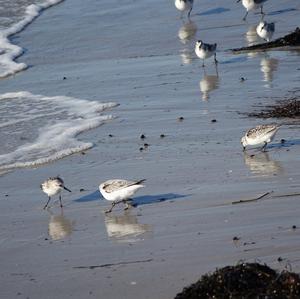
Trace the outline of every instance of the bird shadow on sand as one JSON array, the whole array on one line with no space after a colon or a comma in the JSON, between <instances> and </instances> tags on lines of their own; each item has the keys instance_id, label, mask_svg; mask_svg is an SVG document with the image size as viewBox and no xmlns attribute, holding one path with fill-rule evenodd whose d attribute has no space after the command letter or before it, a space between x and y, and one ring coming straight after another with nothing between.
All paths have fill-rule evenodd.
<instances>
[{"instance_id":1,"label":"bird shadow on sand","mask_svg":"<svg viewBox=\"0 0 300 299\"><path fill-rule=\"evenodd\" d=\"M157 203L167 201L171 201L175 200L189 196L190 195L185 195L173 193L168 193L164 194L152 195L147 195L134 197L132 201L132 205L135 207L143 205Z\"/></svg>"},{"instance_id":2,"label":"bird shadow on sand","mask_svg":"<svg viewBox=\"0 0 300 299\"><path fill-rule=\"evenodd\" d=\"M211 9L204 12L199 13L195 13L194 15L201 16L210 15L219 14L230 11L230 9L222 7L218 7L218 8Z\"/></svg>"},{"instance_id":3,"label":"bird shadow on sand","mask_svg":"<svg viewBox=\"0 0 300 299\"><path fill-rule=\"evenodd\" d=\"M97 190L93 192L83 196L72 201L77 202L86 202L95 201L100 199L101 200L103 199L102 195L101 195L99 190Z\"/></svg>"},{"instance_id":4,"label":"bird shadow on sand","mask_svg":"<svg viewBox=\"0 0 300 299\"><path fill-rule=\"evenodd\" d=\"M268 145L267 148L267 149L271 149L288 148L293 146L297 146L300 145L300 139L293 139L289 140L285 140L284 142L280 143L273 143Z\"/></svg>"},{"instance_id":5,"label":"bird shadow on sand","mask_svg":"<svg viewBox=\"0 0 300 299\"><path fill-rule=\"evenodd\" d=\"M289 12L296 11L298 10L295 8L286 8L284 9L283 9L271 12L269 12L266 14L270 16L274 15L277 15Z\"/></svg>"},{"instance_id":6,"label":"bird shadow on sand","mask_svg":"<svg viewBox=\"0 0 300 299\"><path fill-rule=\"evenodd\" d=\"M171 200L175 200L180 198L184 198L190 195L186 195L171 193L165 193L167 194L150 195L146 195L134 197L132 200L132 205L136 207L142 205L156 203ZM104 199L98 190L83 196L72 201L77 202L89 202L98 200L102 200Z\"/></svg>"}]
</instances>

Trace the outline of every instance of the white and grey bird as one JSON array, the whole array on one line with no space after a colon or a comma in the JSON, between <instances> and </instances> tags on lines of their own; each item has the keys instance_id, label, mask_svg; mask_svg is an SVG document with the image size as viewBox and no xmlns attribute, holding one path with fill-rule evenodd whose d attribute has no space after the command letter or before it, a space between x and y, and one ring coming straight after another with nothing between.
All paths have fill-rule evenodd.
<instances>
[{"instance_id":1,"label":"white and grey bird","mask_svg":"<svg viewBox=\"0 0 300 299\"><path fill-rule=\"evenodd\" d=\"M181 10L181 19L183 15L184 10L185 11L188 11L188 18L190 18L190 14L193 8L193 0L175 0L175 6L180 12Z\"/></svg>"},{"instance_id":2,"label":"white and grey bird","mask_svg":"<svg viewBox=\"0 0 300 299\"><path fill-rule=\"evenodd\" d=\"M261 150L264 151L268 143L270 143L273 139L276 133L280 127L280 125L274 124L267 124L263 125L259 125L254 128L249 129L246 133L241 139L241 143L244 151L246 150L246 146L249 145L255 145L264 144Z\"/></svg>"},{"instance_id":3,"label":"white and grey bird","mask_svg":"<svg viewBox=\"0 0 300 299\"><path fill-rule=\"evenodd\" d=\"M195 52L198 57L203 60L203 62L202 66L204 67L204 60L214 55L214 59L215 63L219 63L218 62L216 58L216 52L217 44L210 44L204 43L200 40L199 39L196 43L195 48Z\"/></svg>"},{"instance_id":4,"label":"white and grey bird","mask_svg":"<svg viewBox=\"0 0 300 299\"><path fill-rule=\"evenodd\" d=\"M56 177L51 177L44 181L40 186L40 187L44 193L46 193L48 196L48 200L44 208L45 209L47 208L52 196L59 194L60 206L63 207L62 202L61 196L61 192L63 189L68 191L71 192L71 190L64 186L64 184L63 180L59 177L58 176Z\"/></svg>"},{"instance_id":5,"label":"white and grey bird","mask_svg":"<svg viewBox=\"0 0 300 299\"><path fill-rule=\"evenodd\" d=\"M261 9L261 14L264 15L263 8L263 4L268 0L242 0L242 2L243 5L246 9L246 13L243 19L245 21L249 12L249 11L254 10ZM237 0L237 2L240 2L241 0Z\"/></svg>"},{"instance_id":6,"label":"white and grey bird","mask_svg":"<svg viewBox=\"0 0 300 299\"><path fill-rule=\"evenodd\" d=\"M271 39L275 31L275 24L273 23L269 23L265 21L261 21L256 28L256 33L257 31L258 36L265 40L269 42Z\"/></svg>"},{"instance_id":7,"label":"white and grey bird","mask_svg":"<svg viewBox=\"0 0 300 299\"><path fill-rule=\"evenodd\" d=\"M102 195L106 200L111 201L112 201L112 205L110 209L104 212L106 213L110 213L116 204L121 203L123 202L126 206L125 205L125 210L129 208L131 205L130 206L131 197L141 188L145 186L141 184L146 180L144 179L137 181L131 181L120 179L112 179L104 182L99 185L99 190Z\"/></svg>"}]
</instances>

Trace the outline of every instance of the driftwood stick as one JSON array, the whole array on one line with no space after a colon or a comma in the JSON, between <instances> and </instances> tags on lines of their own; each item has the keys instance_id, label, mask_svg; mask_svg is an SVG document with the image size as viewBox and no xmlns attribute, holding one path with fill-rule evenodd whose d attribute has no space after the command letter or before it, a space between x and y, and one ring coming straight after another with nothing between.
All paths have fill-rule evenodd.
<instances>
[{"instance_id":1,"label":"driftwood stick","mask_svg":"<svg viewBox=\"0 0 300 299\"><path fill-rule=\"evenodd\" d=\"M259 44L251 46L238 48L231 49L231 51L235 53L247 51L267 50L273 48L283 47L290 46L300 46L300 29L297 27L294 32L291 33L284 36L273 41Z\"/></svg>"},{"instance_id":2,"label":"driftwood stick","mask_svg":"<svg viewBox=\"0 0 300 299\"><path fill-rule=\"evenodd\" d=\"M248 199L236 201L233 201L232 204L236 204L247 203L257 201L268 195L272 193L273 191L269 192L267 192L263 194L256 198L252 199Z\"/></svg>"},{"instance_id":3,"label":"driftwood stick","mask_svg":"<svg viewBox=\"0 0 300 299\"><path fill-rule=\"evenodd\" d=\"M300 193L293 193L289 194L275 195L272 197L276 198L287 197L296 196L300 196Z\"/></svg>"},{"instance_id":4,"label":"driftwood stick","mask_svg":"<svg viewBox=\"0 0 300 299\"><path fill-rule=\"evenodd\" d=\"M153 259L148 259L146 260L141 260L133 261L123 262L113 263L97 265L85 266L75 266L72 268L77 269L87 269L104 268L109 268L115 266L126 265L140 263L145 263L153 261Z\"/></svg>"}]
</instances>

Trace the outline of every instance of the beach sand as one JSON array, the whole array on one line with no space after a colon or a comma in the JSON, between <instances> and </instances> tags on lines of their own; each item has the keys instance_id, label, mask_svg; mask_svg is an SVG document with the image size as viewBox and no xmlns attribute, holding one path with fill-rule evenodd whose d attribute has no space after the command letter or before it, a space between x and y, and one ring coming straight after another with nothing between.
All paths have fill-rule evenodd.
<instances>
[{"instance_id":1,"label":"beach sand","mask_svg":"<svg viewBox=\"0 0 300 299\"><path fill-rule=\"evenodd\" d=\"M0 177L1 227L0 252L2 257L0 298L124 298L163 299L172 298L185 286L197 280L201 275L218 267L245 261L260 261L280 270L291 264L294 272L299 272L300 230L291 226L300 227L298 196L274 197L280 195L300 193L299 150L300 141L299 126L283 126L266 154L251 151L248 155L242 152L240 138L247 129L265 121L247 117L238 113L252 111L257 104L267 105L288 95L299 88L299 50L234 55L226 49L247 45L245 34L261 17L250 12L247 23L240 21L244 14L242 6L230 1L214 4L206 0L195 2L192 18L194 24L184 25L171 1L151 1L151 8L148 1L84 1L74 0L64 2L46 11L24 31L14 36L13 41L27 50L18 60L29 65L29 69L14 76L0 81L1 93L23 91L50 96L63 95L106 102L111 101L121 104L109 111L116 118L95 129L81 135L78 139L94 142L94 147L82 154L77 154L37 168L19 169ZM110 204L101 198L98 188L99 183L111 178L146 179L145 186L133 199L138 206L125 213L120 205L108 217L103 212ZM297 1L288 0L282 5L270 2L265 4L266 19L276 21L275 38L294 30L297 25L300 7ZM41 210L47 199L38 186L46 177L61 175L72 193L63 193L64 210L62 214L56 198L49 211ZM195 39L218 43L218 73L212 61L207 59L205 71L193 52ZM232 201L254 198L271 191L271 195L253 203L232 205ZM279 142L282 138L288 141L283 148ZM241 239L233 243L234 237Z\"/></svg>"}]
</instances>

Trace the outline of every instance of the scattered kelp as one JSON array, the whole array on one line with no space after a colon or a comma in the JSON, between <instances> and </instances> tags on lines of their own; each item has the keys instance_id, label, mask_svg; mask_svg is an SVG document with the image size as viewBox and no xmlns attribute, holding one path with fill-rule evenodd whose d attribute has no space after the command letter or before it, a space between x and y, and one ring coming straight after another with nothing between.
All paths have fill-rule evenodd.
<instances>
[{"instance_id":1,"label":"scattered kelp","mask_svg":"<svg viewBox=\"0 0 300 299\"><path fill-rule=\"evenodd\" d=\"M296 98L291 98L293 99L282 100L277 102L276 104L272 105L265 106L261 111L256 111L249 113L246 114L251 117L266 118L294 118L292 119L300 118L300 99Z\"/></svg>"},{"instance_id":2,"label":"scattered kelp","mask_svg":"<svg viewBox=\"0 0 300 299\"><path fill-rule=\"evenodd\" d=\"M297 27L294 32L277 39L273 41L259 44L246 47L237 48L231 49L231 51L236 52L250 51L259 50L265 50L273 48L283 47L290 46L300 46L300 29Z\"/></svg>"},{"instance_id":3,"label":"scattered kelp","mask_svg":"<svg viewBox=\"0 0 300 299\"><path fill-rule=\"evenodd\" d=\"M267 266L257 263L244 263L236 266L227 266L217 270L213 273L203 275L200 280L188 287L184 288L182 292L176 295L175 299L213 299L267 299L293 299L300 298L300 275L285 270L279 273Z\"/></svg>"}]
</instances>

